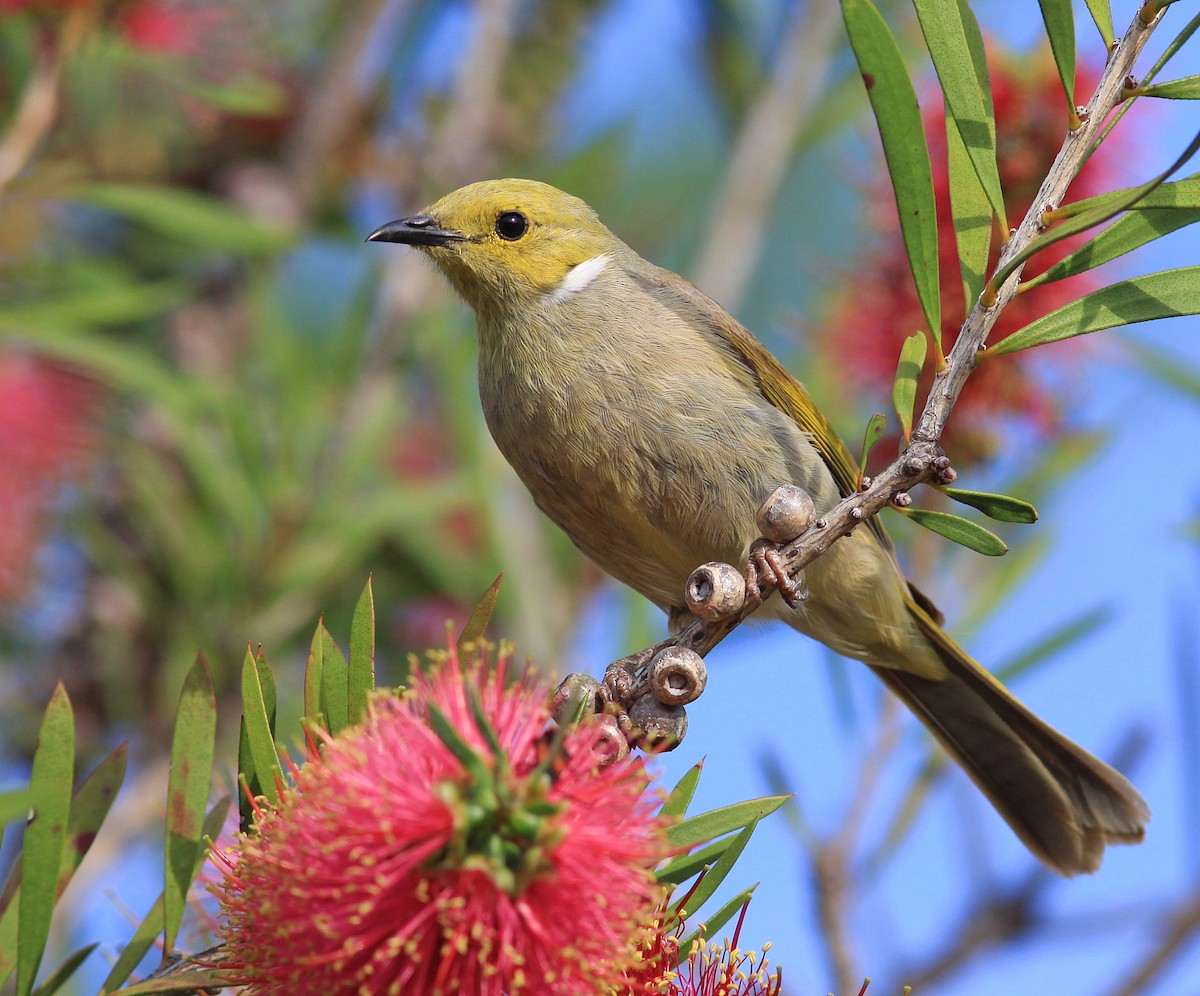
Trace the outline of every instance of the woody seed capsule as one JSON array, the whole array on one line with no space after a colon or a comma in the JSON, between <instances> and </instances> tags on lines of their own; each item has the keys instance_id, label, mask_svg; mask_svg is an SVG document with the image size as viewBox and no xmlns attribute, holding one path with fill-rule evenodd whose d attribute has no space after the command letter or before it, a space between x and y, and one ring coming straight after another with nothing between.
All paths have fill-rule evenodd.
<instances>
[{"instance_id":1,"label":"woody seed capsule","mask_svg":"<svg viewBox=\"0 0 1200 996\"><path fill-rule=\"evenodd\" d=\"M672 750L683 740L687 729L687 716L683 706L673 706L661 704L652 694L644 694L629 707L628 714L634 726L641 731L638 744L644 749Z\"/></svg>"},{"instance_id":2,"label":"woody seed capsule","mask_svg":"<svg viewBox=\"0 0 1200 996\"><path fill-rule=\"evenodd\" d=\"M728 563L711 562L700 566L689 576L685 589L685 597L689 610L700 619L714 621L734 616L741 610L745 601L746 588L744 574Z\"/></svg>"},{"instance_id":3,"label":"woody seed capsule","mask_svg":"<svg viewBox=\"0 0 1200 996\"><path fill-rule=\"evenodd\" d=\"M668 647L655 656L649 667L649 687L654 697L661 703L668 706L682 706L695 700L704 692L707 680L706 666L702 658L692 650L681 647Z\"/></svg>"},{"instance_id":4,"label":"woody seed capsule","mask_svg":"<svg viewBox=\"0 0 1200 996\"><path fill-rule=\"evenodd\" d=\"M793 485L780 485L761 505L756 514L756 521L762 536L775 543L787 543L798 537L812 525L816 517L815 507L812 498L805 490Z\"/></svg>"}]
</instances>

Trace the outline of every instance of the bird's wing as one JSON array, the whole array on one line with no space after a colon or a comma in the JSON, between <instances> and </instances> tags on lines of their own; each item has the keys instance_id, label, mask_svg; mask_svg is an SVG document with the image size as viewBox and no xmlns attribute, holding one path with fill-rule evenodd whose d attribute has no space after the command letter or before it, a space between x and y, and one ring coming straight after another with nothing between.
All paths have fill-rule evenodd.
<instances>
[{"instance_id":1,"label":"bird's wing","mask_svg":"<svg viewBox=\"0 0 1200 996\"><path fill-rule=\"evenodd\" d=\"M764 397L798 424L821 455L843 498L857 492L860 479L860 467L832 426L813 402L806 389L774 356L760 341L716 302L690 284L660 270L659 279L655 281L661 294L680 297L678 304L685 306L728 345L731 351L750 371ZM940 626L945 617L931 599L905 578L912 600ZM866 524L882 546L895 561L894 547L879 517L871 516Z\"/></svg>"}]
</instances>

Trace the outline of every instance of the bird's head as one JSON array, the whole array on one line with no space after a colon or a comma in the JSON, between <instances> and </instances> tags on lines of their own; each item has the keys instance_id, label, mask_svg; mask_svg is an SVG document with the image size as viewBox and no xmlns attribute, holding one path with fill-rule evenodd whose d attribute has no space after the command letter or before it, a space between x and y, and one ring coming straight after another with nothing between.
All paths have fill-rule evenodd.
<instances>
[{"instance_id":1,"label":"bird's head","mask_svg":"<svg viewBox=\"0 0 1200 996\"><path fill-rule=\"evenodd\" d=\"M594 263L620 243L585 202L546 184L526 179L503 179L473 183L448 194L421 213L387 223L371 234L367 240L410 244L427 253L467 303L480 313L496 308L528 308L546 299L566 296L584 286L606 262Z\"/></svg>"}]
</instances>

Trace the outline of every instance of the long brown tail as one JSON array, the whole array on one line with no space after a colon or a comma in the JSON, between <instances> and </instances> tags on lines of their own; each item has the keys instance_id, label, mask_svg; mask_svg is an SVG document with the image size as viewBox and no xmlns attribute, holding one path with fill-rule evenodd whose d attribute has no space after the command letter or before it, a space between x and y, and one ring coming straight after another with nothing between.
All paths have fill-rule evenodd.
<instances>
[{"instance_id":1,"label":"long brown tail","mask_svg":"<svg viewBox=\"0 0 1200 996\"><path fill-rule=\"evenodd\" d=\"M947 676L937 680L886 667L873 667L890 689L909 707L968 774L1034 855L1056 872L1069 876L1098 869L1106 844L1141 842L1150 813L1147 804L1126 778L1039 719L959 647L920 608L913 611L947 666Z\"/></svg>"}]
</instances>

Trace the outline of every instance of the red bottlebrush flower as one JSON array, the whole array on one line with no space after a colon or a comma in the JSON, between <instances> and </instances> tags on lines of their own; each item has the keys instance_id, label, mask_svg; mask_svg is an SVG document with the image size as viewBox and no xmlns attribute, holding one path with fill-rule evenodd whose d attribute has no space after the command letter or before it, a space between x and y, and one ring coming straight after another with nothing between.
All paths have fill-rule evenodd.
<instances>
[{"instance_id":1,"label":"red bottlebrush flower","mask_svg":"<svg viewBox=\"0 0 1200 996\"><path fill-rule=\"evenodd\" d=\"M823 352L836 366L840 380L848 376L874 395L888 394L903 338L926 326L901 241L889 184L879 184L871 223L882 236L874 253L846 281L850 290L837 302L821 336ZM1025 215L1063 140L1067 118L1062 89L1053 63L1047 57L1018 62L989 48L989 65L996 122L998 167L1010 222ZM1053 428L1060 417L1057 405L1036 374L1035 363L1048 359L1023 353L981 366L972 376L946 434L957 466L988 457L994 448L992 429L998 416L1012 418L1040 432ZM942 100L928 100L924 118L931 155L938 220L943 349L949 351L966 316L950 202ZM1016 297L1001 314L992 335L993 342L1097 287L1096 277L1089 272L1068 280L1048 283ZM1116 186L1107 143L1071 185L1071 199L1081 199ZM1079 246L1080 238L1059 242L1030 261L1025 270L1025 278L1038 274ZM928 366L922 384L923 392L933 380ZM992 264L1000 248L993 237ZM1086 94L1088 87L1081 81L1076 91ZM889 448L881 445L875 454L885 455ZM1062 351L1050 355L1051 360L1063 357Z\"/></svg>"},{"instance_id":2,"label":"red bottlebrush flower","mask_svg":"<svg viewBox=\"0 0 1200 996\"><path fill-rule=\"evenodd\" d=\"M39 545L48 502L55 488L73 476L95 439L92 423L101 392L95 383L55 363L19 352L0 353L0 600L21 598L26 588L33 557Z\"/></svg>"},{"instance_id":3,"label":"red bottlebrush flower","mask_svg":"<svg viewBox=\"0 0 1200 996\"><path fill-rule=\"evenodd\" d=\"M782 971L778 968L772 973L768 971L766 956L769 944L760 952L743 952L737 947L748 904L743 905L732 938L718 944L695 940L686 959L676 968L684 925L680 921L673 930L664 930L667 905L664 901L657 920L657 929L643 944L640 961L628 975L620 990L621 996L779 996L782 989Z\"/></svg>"},{"instance_id":4,"label":"red bottlebrush flower","mask_svg":"<svg viewBox=\"0 0 1200 996\"><path fill-rule=\"evenodd\" d=\"M131 0L117 11L117 25L124 38L134 47L147 51L178 55L194 53L199 49L202 36L212 25L216 11L194 7L190 8L151 0Z\"/></svg>"},{"instance_id":5,"label":"red bottlebrush flower","mask_svg":"<svg viewBox=\"0 0 1200 996\"><path fill-rule=\"evenodd\" d=\"M547 753L548 687L528 674L510 686L506 654L492 671L483 654L462 666L453 650L433 677L420 677L405 695L375 698L365 722L328 741L236 847L217 892L223 911L224 964L253 993L324 994L351 993L589 994L611 990L620 980L661 893L651 871L666 850L641 763L627 760L600 768L596 727L585 725L567 734L559 752Z\"/></svg>"}]
</instances>

